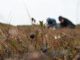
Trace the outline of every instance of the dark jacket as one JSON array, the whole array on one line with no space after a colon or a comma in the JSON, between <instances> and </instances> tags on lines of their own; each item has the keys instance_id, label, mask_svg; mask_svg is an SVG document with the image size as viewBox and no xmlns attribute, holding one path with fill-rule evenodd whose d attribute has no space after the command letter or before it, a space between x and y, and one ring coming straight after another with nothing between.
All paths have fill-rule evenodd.
<instances>
[{"instance_id":1,"label":"dark jacket","mask_svg":"<svg viewBox=\"0 0 80 60\"><path fill-rule=\"evenodd\" d=\"M56 25L57 24L55 19L49 18L48 17L47 22L48 27L55 27Z\"/></svg>"},{"instance_id":2,"label":"dark jacket","mask_svg":"<svg viewBox=\"0 0 80 60\"><path fill-rule=\"evenodd\" d=\"M64 22L59 24L62 26L60 27L66 27L75 28L75 24L74 24L69 20L67 18L63 18Z\"/></svg>"}]
</instances>

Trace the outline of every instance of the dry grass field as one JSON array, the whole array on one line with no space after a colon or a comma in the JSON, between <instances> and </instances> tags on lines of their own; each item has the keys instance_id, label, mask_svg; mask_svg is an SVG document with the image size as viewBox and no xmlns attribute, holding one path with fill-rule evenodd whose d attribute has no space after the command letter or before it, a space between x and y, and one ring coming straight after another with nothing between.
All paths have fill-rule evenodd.
<instances>
[{"instance_id":1,"label":"dry grass field","mask_svg":"<svg viewBox=\"0 0 80 60\"><path fill-rule=\"evenodd\" d=\"M47 29L49 28L32 25L34 26L13 26L5 24L0 23L0 60L80 60L80 26L78 26L74 29L67 28L59 29L54 30L53 28ZM34 35L32 39L31 36L31 35Z\"/></svg>"}]
</instances>

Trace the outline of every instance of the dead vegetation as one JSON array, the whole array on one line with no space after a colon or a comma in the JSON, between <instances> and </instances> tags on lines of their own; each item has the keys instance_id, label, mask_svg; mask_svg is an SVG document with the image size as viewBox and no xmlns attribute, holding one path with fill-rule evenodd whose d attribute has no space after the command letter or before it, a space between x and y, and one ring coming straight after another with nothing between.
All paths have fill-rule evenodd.
<instances>
[{"instance_id":1,"label":"dead vegetation","mask_svg":"<svg viewBox=\"0 0 80 60\"><path fill-rule=\"evenodd\" d=\"M0 27L0 60L43 60L41 59L46 60L75 60L73 59L77 60L77 58L80 57L80 30L79 26L74 29L71 29L67 28L54 30L52 29L53 28L49 29L45 27L35 26L16 26L18 27L7 25L1 24ZM34 34L34 38L29 37L31 36L29 35ZM77 56L78 54L78 57Z\"/></svg>"}]
</instances>

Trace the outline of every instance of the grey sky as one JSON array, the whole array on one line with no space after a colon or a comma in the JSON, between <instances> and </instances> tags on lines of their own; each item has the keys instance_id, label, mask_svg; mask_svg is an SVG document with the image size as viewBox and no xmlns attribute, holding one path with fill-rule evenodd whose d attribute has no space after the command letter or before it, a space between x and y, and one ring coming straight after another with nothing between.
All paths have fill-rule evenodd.
<instances>
[{"instance_id":1,"label":"grey sky","mask_svg":"<svg viewBox=\"0 0 80 60\"><path fill-rule=\"evenodd\" d=\"M37 24L40 20L44 20L42 21L46 22L46 18L48 17L55 18L58 22L58 16L61 15L68 18L73 22L76 23L80 23L80 17L79 19L80 13L80 3L79 5L80 1L78 0L0 0L0 21L6 23L7 23L11 20L9 19L13 20L11 22L11 24L15 25L20 24L31 24L31 22L29 18L28 14L26 10L26 6L28 8L30 15L36 19L37 20ZM25 5L24 3L25 1Z\"/></svg>"}]
</instances>

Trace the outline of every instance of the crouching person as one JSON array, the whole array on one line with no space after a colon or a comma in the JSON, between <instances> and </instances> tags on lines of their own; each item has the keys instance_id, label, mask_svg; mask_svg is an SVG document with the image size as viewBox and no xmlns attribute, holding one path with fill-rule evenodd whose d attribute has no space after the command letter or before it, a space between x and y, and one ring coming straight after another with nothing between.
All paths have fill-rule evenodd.
<instances>
[{"instance_id":1,"label":"crouching person","mask_svg":"<svg viewBox=\"0 0 80 60\"><path fill-rule=\"evenodd\" d=\"M56 20L51 18L47 18L47 24L48 28L56 28L57 22L56 24Z\"/></svg>"},{"instance_id":2,"label":"crouching person","mask_svg":"<svg viewBox=\"0 0 80 60\"><path fill-rule=\"evenodd\" d=\"M59 18L61 28L67 27L71 28L75 28L75 24L74 24L68 19L61 16L59 16L58 20Z\"/></svg>"}]
</instances>

